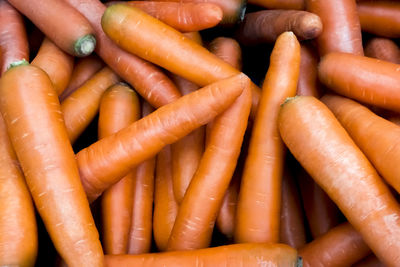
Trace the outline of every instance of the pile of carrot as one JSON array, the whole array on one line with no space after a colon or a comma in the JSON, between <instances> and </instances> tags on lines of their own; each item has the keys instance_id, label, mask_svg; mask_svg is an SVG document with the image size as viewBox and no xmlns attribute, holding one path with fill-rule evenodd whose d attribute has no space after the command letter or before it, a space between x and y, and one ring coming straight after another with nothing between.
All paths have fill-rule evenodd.
<instances>
[{"instance_id":1,"label":"pile of carrot","mask_svg":"<svg viewBox=\"0 0 400 267\"><path fill-rule=\"evenodd\" d=\"M349 0L160 0L134 1L65 0L0 0L0 266L69 266L73 267L156 266L289 266L400 266L400 75L400 19L400 3L395 1Z\"/></svg>"}]
</instances>

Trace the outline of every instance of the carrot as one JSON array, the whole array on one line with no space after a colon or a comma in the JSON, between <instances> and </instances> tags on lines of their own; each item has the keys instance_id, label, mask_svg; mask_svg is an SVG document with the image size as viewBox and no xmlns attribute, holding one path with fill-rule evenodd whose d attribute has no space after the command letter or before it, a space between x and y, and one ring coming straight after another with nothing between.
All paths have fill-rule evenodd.
<instances>
[{"instance_id":1,"label":"carrot","mask_svg":"<svg viewBox=\"0 0 400 267\"><path fill-rule=\"evenodd\" d=\"M357 55L363 55L363 51L360 24L357 13L357 6L355 0L305 0L306 7L307 11L314 13L320 17L324 28L322 33L316 39L319 52L321 56L331 52L338 52L351 53Z\"/></svg>"},{"instance_id":2,"label":"carrot","mask_svg":"<svg viewBox=\"0 0 400 267\"><path fill-rule=\"evenodd\" d=\"M329 267L338 266L336 267L345 266L350 266L366 256L370 253L370 250L359 233L348 223L344 223L332 229L322 236L308 244L299 250L299 254L303 260L303 266L324 266Z\"/></svg>"},{"instance_id":3,"label":"carrot","mask_svg":"<svg viewBox=\"0 0 400 267\"><path fill-rule=\"evenodd\" d=\"M398 64L400 63L400 50L396 43L392 40L387 38L383 38L375 37L369 40L366 44L365 49L365 54L367 57L371 57L387 61Z\"/></svg>"},{"instance_id":4,"label":"carrot","mask_svg":"<svg viewBox=\"0 0 400 267\"><path fill-rule=\"evenodd\" d=\"M102 207L103 245L105 254L126 254L128 251L128 236L130 231L132 218L133 194L135 175L135 171L133 171L104 192L102 196L101 209ZM105 91L102 97L100 106L98 128L99 139L113 134L139 119L140 115L140 105L139 100L134 91L127 86L122 84L118 84L111 87Z\"/></svg>"},{"instance_id":5,"label":"carrot","mask_svg":"<svg viewBox=\"0 0 400 267\"><path fill-rule=\"evenodd\" d=\"M159 250L164 251L166 250L171 231L175 222L178 211L178 204L175 199L173 190L172 177L172 171L171 166L172 162L171 149L169 145L168 145L162 149L157 156L155 186L154 209L153 225L154 239Z\"/></svg>"},{"instance_id":6,"label":"carrot","mask_svg":"<svg viewBox=\"0 0 400 267\"><path fill-rule=\"evenodd\" d=\"M209 44L209 48L210 52L217 56L219 58L228 63L233 67L239 70L243 69L242 68L242 55L240 46L236 40L231 38L223 37L217 37Z\"/></svg>"},{"instance_id":7,"label":"carrot","mask_svg":"<svg viewBox=\"0 0 400 267\"><path fill-rule=\"evenodd\" d=\"M100 20L106 8L99 0L64 0L80 12L88 19L95 31L97 40L96 52L108 66L112 69L123 79L131 85L147 101L156 108L172 102L176 100L181 96L178 90L170 80L160 69L136 56L121 49L106 36L101 27Z\"/></svg>"},{"instance_id":8,"label":"carrot","mask_svg":"<svg viewBox=\"0 0 400 267\"><path fill-rule=\"evenodd\" d=\"M380 261L379 260L375 255L372 254L367 257L366 257L362 260L351 266L354 267L385 267L385 265Z\"/></svg>"},{"instance_id":9,"label":"carrot","mask_svg":"<svg viewBox=\"0 0 400 267\"><path fill-rule=\"evenodd\" d=\"M304 0L248 0L248 3L251 4L261 6L268 9L286 9L303 10L305 7Z\"/></svg>"},{"instance_id":10,"label":"carrot","mask_svg":"<svg viewBox=\"0 0 400 267\"><path fill-rule=\"evenodd\" d=\"M365 242L382 261L389 266L399 266L400 258L398 253L400 246L400 237L400 208L390 191L369 162L327 107L314 97L299 96L286 101L279 114L279 128L283 140L295 157L315 180L338 206L351 224L361 235Z\"/></svg>"},{"instance_id":11,"label":"carrot","mask_svg":"<svg viewBox=\"0 0 400 267\"><path fill-rule=\"evenodd\" d=\"M56 91L59 96L62 93L66 87L71 77L72 72L73 68L74 58L64 52L56 46L53 42L46 38L43 41L38 53L31 63L31 64L36 66L40 68L46 72L51 80Z\"/></svg>"},{"instance_id":12,"label":"carrot","mask_svg":"<svg viewBox=\"0 0 400 267\"><path fill-rule=\"evenodd\" d=\"M79 178L79 174L71 145L68 138L57 96L51 82L45 72L35 66L27 65L19 65L4 73L0 82L0 110L4 117L10 138L23 171L35 204L56 249L69 266L103 266L103 254L97 230L95 226L86 196Z\"/></svg>"},{"instance_id":13,"label":"carrot","mask_svg":"<svg viewBox=\"0 0 400 267\"><path fill-rule=\"evenodd\" d=\"M400 88L400 78L398 74L400 65L387 62L376 59L353 55L345 53L332 53L322 58L319 66L318 73L320 81L334 91L340 94L368 104L399 112L400 110L400 96L399 92Z\"/></svg>"},{"instance_id":14,"label":"carrot","mask_svg":"<svg viewBox=\"0 0 400 267\"><path fill-rule=\"evenodd\" d=\"M211 3L198 3L166 2L144 1L117 1L111 3L123 3L140 9L152 16L160 20L179 31L184 32L189 32L198 31L214 27L222 20L223 14L222 9L218 5Z\"/></svg>"},{"instance_id":15,"label":"carrot","mask_svg":"<svg viewBox=\"0 0 400 267\"><path fill-rule=\"evenodd\" d=\"M102 18L102 27L106 34L122 48L162 67L180 76L201 86L207 85L216 81L236 75L241 72L223 61L203 47L187 38L179 32L142 11L136 8L120 4L116 4L107 8ZM259 88L252 84L253 103L252 114L256 109L260 92ZM139 23L140 27L131 27Z\"/></svg>"},{"instance_id":16,"label":"carrot","mask_svg":"<svg viewBox=\"0 0 400 267\"><path fill-rule=\"evenodd\" d=\"M214 267L231 266L229 267L250 266L282 266L293 267L297 266L297 254L296 250L286 245L280 244L236 244L224 246L204 249L193 251L182 251L134 255L124 255L106 256L106 267L125 267L132 266L153 267L157 266L170 267L184 267L191 266Z\"/></svg>"},{"instance_id":17,"label":"carrot","mask_svg":"<svg viewBox=\"0 0 400 267\"><path fill-rule=\"evenodd\" d=\"M0 0L0 68L0 75L4 73L10 66L14 62L19 61L24 59L29 61L29 50L27 36L23 19L19 12L12 7L6 0Z\"/></svg>"},{"instance_id":18,"label":"carrot","mask_svg":"<svg viewBox=\"0 0 400 267\"><path fill-rule=\"evenodd\" d=\"M243 22L237 34L239 41L246 45L251 45L263 43L273 43L281 33L292 30L299 40L313 39L320 35L322 31L322 24L320 18L316 15L306 11L288 10L264 10L246 14Z\"/></svg>"},{"instance_id":19,"label":"carrot","mask_svg":"<svg viewBox=\"0 0 400 267\"><path fill-rule=\"evenodd\" d=\"M247 79L247 83L242 93L228 109L214 119L213 126L208 143L198 168L188 188L180 205L178 213L168 243L167 250L190 250L209 247L213 229L218 212L236 166L246 128L251 106L251 98L250 83Z\"/></svg>"},{"instance_id":20,"label":"carrot","mask_svg":"<svg viewBox=\"0 0 400 267\"><path fill-rule=\"evenodd\" d=\"M71 143L74 143L95 116L97 114L100 104L101 97L106 89L119 81L120 79L112 70L107 67L104 67L87 81L79 88L75 91L61 103L61 109L63 113L64 120Z\"/></svg>"},{"instance_id":21,"label":"carrot","mask_svg":"<svg viewBox=\"0 0 400 267\"><path fill-rule=\"evenodd\" d=\"M148 116L134 123L112 136L103 139L80 151L76 156L80 171L81 179L90 201L96 199L103 191L116 182L134 166L158 153L164 146L175 142L195 129L207 123L219 113L225 110L241 93L248 80L248 79L243 73L210 85L181 98L170 104L160 108Z\"/></svg>"},{"instance_id":22,"label":"carrot","mask_svg":"<svg viewBox=\"0 0 400 267\"><path fill-rule=\"evenodd\" d=\"M92 53L96 44L96 40L94 36L94 31L87 20L73 8L63 1L41 0L33 0L29 1L19 0L8 0L8 2L26 16L51 40L59 47L71 55L81 57L86 56Z\"/></svg>"},{"instance_id":23,"label":"carrot","mask_svg":"<svg viewBox=\"0 0 400 267\"><path fill-rule=\"evenodd\" d=\"M279 242L279 228L281 204L281 183L285 150L283 142L279 137L278 125L277 123L279 107L287 97L295 95L299 73L300 59L300 45L292 32L285 32L278 37L270 57L270 65L264 81L262 95L252 131L248 154L244 166L237 207L237 212L234 237L236 242L242 243L247 242Z\"/></svg>"},{"instance_id":24,"label":"carrot","mask_svg":"<svg viewBox=\"0 0 400 267\"><path fill-rule=\"evenodd\" d=\"M11 144L3 118L0 115L0 162L1 166L0 173L0 201L1 205L0 212L0 266L18 266L25 267L34 266L37 254L38 246L38 237L34 209L31 197L26 185L24 176L19 166L15 152Z\"/></svg>"}]
</instances>

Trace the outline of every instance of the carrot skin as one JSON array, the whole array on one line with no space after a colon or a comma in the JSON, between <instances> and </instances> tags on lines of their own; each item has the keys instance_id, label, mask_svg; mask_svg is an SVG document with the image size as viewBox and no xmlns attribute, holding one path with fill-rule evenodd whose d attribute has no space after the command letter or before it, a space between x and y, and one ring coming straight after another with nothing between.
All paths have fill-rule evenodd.
<instances>
[{"instance_id":1,"label":"carrot skin","mask_svg":"<svg viewBox=\"0 0 400 267\"><path fill-rule=\"evenodd\" d=\"M400 50L396 43L392 40L387 38L383 38L375 37L368 41L365 47L365 56L379 59L383 60L397 64L400 64Z\"/></svg>"},{"instance_id":2,"label":"carrot skin","mask_svg":"<svg viewBox=\"0 0 400 267\"><path fill-rule=\"evenodd\" d=\"M241 49L239 44L236 40L232 38L222 37L218 37L211 41L208 48L210 51L212 53L238 70L242 70L242 54Z\"/></svg>"},{"instance_id":3,"label":"carrot skin","mask_svg":"<svg viewBox=\"0 0 400 267\"><path fill-rule=\"evenodd\" d=\"M366 257L362 260L361 260L355 264L352 265L352 267L385 267L385 266L375 255L371 254L370 256Z\"/></svg>"},{"instance_id":4,"label":"carrot skin","mask_svg":"<svg viewBox=\"0 0 400 267\"><path fill-rule=\"evenodd\" d=\"M86 196L79 178L79 174L73 151L66 132L59 103L52 84L45 72L34 66L26 66L22 65L14 67L5 73L0 81L0 110L4 117L10 138L25 176L30 191L38 211L57 250L70 266L103 266L103 254L97 230L95 226Z\"/></svg>"},{"instance_id":5,"label":"carrot skin","mask_svg":"<svg viewBox=\"0 0 400 267\"><path fill-rule=\"evenodd\" d=\"M251 4L261 6L268 9L281 9L300 10L304 10L305 6L304 0L248 0L248 3Z\"/></svg>"}]
</instances>

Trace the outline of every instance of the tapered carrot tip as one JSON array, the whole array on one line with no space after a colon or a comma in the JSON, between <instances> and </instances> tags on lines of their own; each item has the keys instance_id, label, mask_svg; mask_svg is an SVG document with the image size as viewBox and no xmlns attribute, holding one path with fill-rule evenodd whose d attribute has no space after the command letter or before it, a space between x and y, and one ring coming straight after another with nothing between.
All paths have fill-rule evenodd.
<instances>
[{"instance_id":1,"label":"tapered carrot tip","mask_svg":"<svg viewBox=\"0 0 400 267\"><path fill-rule=\"evenodd\" d=\"M82 57L90 55L94 50L96 45L96 41L95 37L91 34L87 35L86 35L77 40L74 46L75 55L79 57Z\"/></svg>"},{"instance_id":2,"label":"tapered carrot tip","mask_svg":"<svg viewBox=\"0 0 400 267\"><path fill-rule=\"evenodd\" d=\"M29 65L29 62L27 60L23 59L18 61L13 62L8 66L7 70L12 68L15 67L23 65Z\"/></svg>"},{"instance_id":3,"label":"tapered carrot tip","mask_svg":"<svg viewBox=\"0 0 400 267\"><path fill-rule=\"evenodd\" d=\"M312 14L312 16L307 16L307 19L301 21L300 28L300 29L304 29L302 38L306 39L313 39L317 37L321 34L323 29L323 25L319 16Z\"/></svg>"}]
</instances>

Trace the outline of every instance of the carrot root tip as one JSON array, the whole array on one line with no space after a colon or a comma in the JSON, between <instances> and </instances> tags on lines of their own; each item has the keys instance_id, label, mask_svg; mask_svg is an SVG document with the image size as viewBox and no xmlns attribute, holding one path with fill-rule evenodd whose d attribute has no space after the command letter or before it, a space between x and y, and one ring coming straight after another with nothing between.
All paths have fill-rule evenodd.
<instances>
[{"instance_id":1,"label":"carrot root tip","mask_svg":"<svg viewBox=\"0 0 400 267\"><path fill-rule=\"evenodd\" d=\"M21 59L23 60L16 61L11 63L7 68L7 70L18 66L25 65L29 65L29 62L25 59Z\"/></svg>"},{"instance_id":2,"label":"carrot root tip","mask_svg":"<svg viewBox=\"0 0 400 267\"><path fill-rule=\"evenodd\" d=\"M87 56L91 54L94 50L96 45L96 40L94 36L90 34L82 37L77 40L74 46L74 49L76 56L81 57Z\"/></svg>"}]
</instances>

